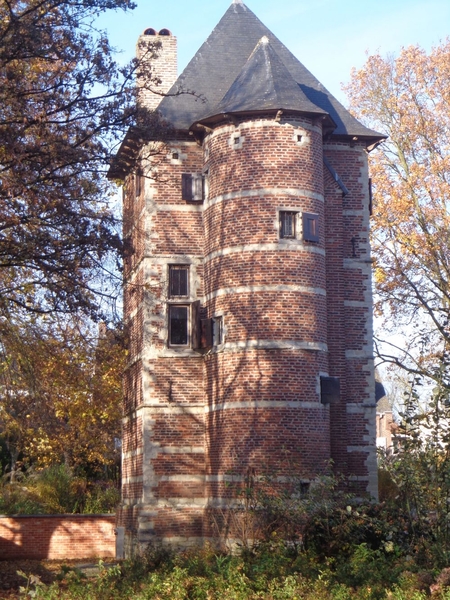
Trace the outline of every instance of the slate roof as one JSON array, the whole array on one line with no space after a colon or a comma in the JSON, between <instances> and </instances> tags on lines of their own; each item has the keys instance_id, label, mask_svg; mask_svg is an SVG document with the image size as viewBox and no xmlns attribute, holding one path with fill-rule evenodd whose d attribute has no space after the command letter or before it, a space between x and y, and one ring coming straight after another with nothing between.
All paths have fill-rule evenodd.
<instances>
[{"instance_id":1,"label":"slate roof","mask_svg":"<svg viewBox=\"0 0 450 600\"><path fill-rule=\"evenodd\" d=\"M324 130L336 139L358 138L370 146L382 141L386 136L366 127L353 117L255 15L241 0L234 0L218 24L160 103L157 109L176 131L186 133L197 124L213 122L225 113L241 113L284 110L324 116ZM123 178L133 163L142 142L138 128L131 128L113 161L108 174L110 178Z\"/></svg>"},{"instance_id":2,"label":"slate roof","mask_svg":"<svg viewBox=\"0 0 450 600\"><path fill-rule=\"evenodd\" d=\"M305 113L326 118L330 121L329 125L333 130L336 126L331 120L327 112L312 103L305 95L286 67L278 56L270 43L268 37L264 36L259 42L230 88L214 110L212 116L233 113L244 114L248 113L273 111L274 110L293 111ZM207 117L202 119L202 123L206 123L211 119Z\"/></svg>"},{"instance_id":3,"label":"slate roof","mask_svg":"<svg viewBox=\"0 0 450 600\"><path fill-rule=\"evenodd\" d=\"M224 106L238 108L243 106L243 95L235 92L239 80L244 83L247 91L260 85L256 76L260 76L265 65L259 61L263 52L259 44L261 38L267 37L270 43L269 62L272 66L273 87L271 91L287 102L287 96L292 93L291 104L297 103L298 110L305 108L307 112L324 112L330 115L336 126L333 135L359 137L374 143L386 136L365 127L350 114L256 16L243 2L233 2L218 24L176 81L169 94L180 92L194 92L195 96L191 94L171 95L164 97L157 110L178 130L187 130L195 123L223 111ZM250 101L256 99L256 89L248 100L248 104L254 106ZM292 83L296 83L301 93L296 92ZM282 79L288 74L289 78L283 84ZM264 103L268 98L263 95L261 99Z\"/></svg>"}]
</instances>

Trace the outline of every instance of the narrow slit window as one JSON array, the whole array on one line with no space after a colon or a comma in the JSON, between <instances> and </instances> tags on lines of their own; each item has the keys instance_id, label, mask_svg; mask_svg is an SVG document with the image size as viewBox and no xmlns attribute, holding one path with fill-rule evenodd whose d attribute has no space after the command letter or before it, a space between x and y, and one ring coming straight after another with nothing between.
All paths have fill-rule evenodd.
<instances>
[{"instance_id":1,"label":"narrow slit window","mask_svg":"<svg viewBox=\"0 0 450 600\"><path fill-rule=\"evenodd\" d=\"M136 197L140 196L143 190L144 180L142 173L139 169L135 175L135 195Z\"/></svg>"},{"instance_id":2,"label":"narrow slit window","mask_svg":"<svg viewBox=\"0 0 450 600\"><path fill-rule=\"evenodd\" d=\"M169 295L171 298L178 297L182 297L186 298L189 294L189 265L169 265Z\"/></svg>"},{"instance_id":3,"label":"narrow slit window","mask_svg":"<svg viewBox=\"0 0 450 600\"><path fill-rule=\"evenodd\" d=\"M213 335L214 345L221 345L223 342L223 317L221 316L217 316L213 318Z\"/></svg>"},{"instance_id":4,"label":"narrow slit window","mask_svg":"<svg viewBox=\"0 0 450 600\"><path fill-rule=\"evenodd\" d=\"M279 224L280 238L292 239L296 237L296 219L297 213L290 211L280 211L279 216Z\"/></svg>"},{"instance_id":5,"label":"narrow slit window","mask_svg":"<svg viewBox=\"0 0 450 600\"><path fill-rule=\"evenodd\" d=\"M189 342L189 306L181 305L169 305L169 346L187 346Z\"/></svg>"}]
</instances>

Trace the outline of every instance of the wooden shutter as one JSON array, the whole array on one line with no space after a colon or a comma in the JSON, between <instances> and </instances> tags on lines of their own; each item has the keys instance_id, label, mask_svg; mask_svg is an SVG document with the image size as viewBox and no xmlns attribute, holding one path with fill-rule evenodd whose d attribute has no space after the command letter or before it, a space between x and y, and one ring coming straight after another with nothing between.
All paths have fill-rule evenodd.
<instances>
[{"instance_id":1,"label":"wooden shutter","mask_svg":"<svg viewBox=\"0 0 450 600\"><path fill-rule=\"evenodd\" d=\"M302 213L303 237L305 241L315 242L319 242L319 233L318 214L310 213Z\"/></svg>"},{"instance_id":2,"label":"wooden shutter","mask_svg":"<svg viewBox=\"0 0 450 600\"><path fill-rule=\"evenodd\" d=\"M320 377L321 391L321 403L325 404L329 404L338 403L340 399L340 379L335 377Z\"/></svg>"},{"instance_id":3,"label":"wooden shutter","mask_svg":"<svg viewBox=\"0 0 450 600\"><path fill-rule=\"evenodd\" d=\"M201 319L201 348L205 349L212 347L213 343L213 321L210 317L209 319Z\"/></svg>"},{"instance_id":4,"label":"wooden shutter","mask_svg":"<svg viewBox=\"0 0 450 600\"><path fill-rule=\"evenodd\" d=\"M192 349L199 349L201 346L201 339L200 330L201 326L200 317L200 301L194 301L191 306L191 329Z\"/></svg>"}]
</instances>

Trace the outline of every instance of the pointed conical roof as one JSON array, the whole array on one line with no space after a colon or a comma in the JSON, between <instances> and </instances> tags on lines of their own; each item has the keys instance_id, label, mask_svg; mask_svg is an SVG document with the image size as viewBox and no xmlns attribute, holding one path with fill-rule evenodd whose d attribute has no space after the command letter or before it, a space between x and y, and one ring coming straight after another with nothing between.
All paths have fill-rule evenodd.
<instances>
[{"instance_id":1,"label":"pointed conical roof","mask_svg":"<svg viewBox=\"0 0 450 600\"><path fill-rule=\"evenodd\" d=\"M303 105L314 106L317 112L328 113L336 125L333 135L359 137L375 142L386 137L360 124L267 28L241 0L234 0L218 24L179 77L167 96L161 102L158 108L166 119L178 130L188 130L194 123L219 112L222 101L243 103L243 98L233 85L239 76L243 83L247 82L247 92L250 92L251 67L254 73L257 68L261 75L264 65L272 65L272 102L276 95L283 99L283 103L287 102L287 94L292 93L291 104L300 102L297 88L302 92ZM267 37L270 43L271 50L267 49L266 57L269 61L258 63L258 59L264 54L262 47L257 53L253 52L262 37ZM284 85L280 81L287 72L290 76ZM295 89L292 85L292 81L298 85ZM280 76L275 72L280 68ZM256 100L254 91L252 97Z\"/></svg>"},{"instance_id":2,"label":"pointed conical roof","mask_svg":"<svg viewBox=\"0 0 450 600\"><path fill-rule=\"evenodd\" d=\"M276 53L267 36L263 36L235 80L222 99L214 110L215 114L232 113L244 113L258 111L277 110L281 109L325 116L329 116L324 110L310 102Z\"/></svg>"}]
</instances>

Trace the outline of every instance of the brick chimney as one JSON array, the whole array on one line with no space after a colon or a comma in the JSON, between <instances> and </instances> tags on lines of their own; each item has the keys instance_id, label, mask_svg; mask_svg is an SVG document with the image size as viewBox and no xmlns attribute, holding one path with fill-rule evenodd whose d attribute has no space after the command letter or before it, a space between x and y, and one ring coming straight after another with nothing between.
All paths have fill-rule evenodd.
<instances>
[{"instance_id":1,"label":"brick chimney","mask_svg":"<svg viewBox=\"0 0 450 600\"><path fill-rule=\"evenodd\" d=\"M164 94L168 92L177 78L177 40L168 29L162 29L158 32L152 28L147 28L138 39L136 50L136 56L140 63L137 75L137 83L139 90L137 101L151 110L156 109L162 99Z\"/></svg>"}]
</instances>

